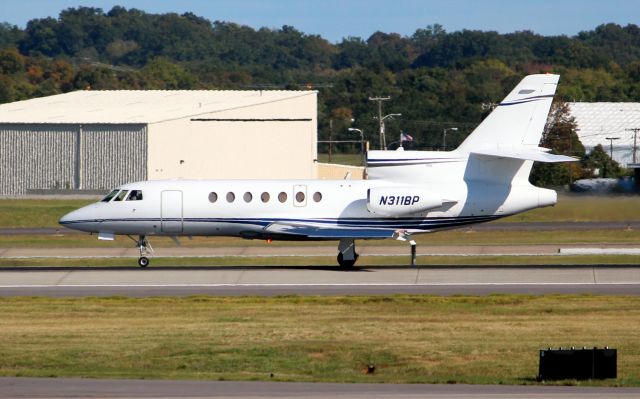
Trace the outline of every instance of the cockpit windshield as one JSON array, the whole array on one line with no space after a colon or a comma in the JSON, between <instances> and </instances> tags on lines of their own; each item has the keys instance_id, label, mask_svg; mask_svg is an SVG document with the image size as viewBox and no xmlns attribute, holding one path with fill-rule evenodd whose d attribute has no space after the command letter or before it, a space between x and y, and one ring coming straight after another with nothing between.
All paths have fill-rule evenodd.
<instances>
[{"instance_id":1,"label":"cockpit windshield","mask_svg":"<svg viewBox=\"0 0 640 399\"><path fill-rule=\"evenodd\" d=\"M115 197L114 201L121 201L125 199L126 195L128 192L128 190L123 190Z\"/></svg>"},{"instance_id":2,"label":"cockpit windshield","mask_svg":"<svg viewBox=\"0 0 640 399\"><path fill-rule=\"evenodd\" d=\"M141 190L131 190L127 198L127 201L132 201L141 200L143 199L142 192Z\"/></svg>"},{"instance_id":3,"label":"cockpit windshield","mask_svg":"<svg viewBox=\"0 0 640 399\"><path fill-rule=\"evenodd\" d=\"M101 200L101 202L108 202L117 195L120 190L118 189L116 189L112 191Z\"/></svg>"}]
</instances>

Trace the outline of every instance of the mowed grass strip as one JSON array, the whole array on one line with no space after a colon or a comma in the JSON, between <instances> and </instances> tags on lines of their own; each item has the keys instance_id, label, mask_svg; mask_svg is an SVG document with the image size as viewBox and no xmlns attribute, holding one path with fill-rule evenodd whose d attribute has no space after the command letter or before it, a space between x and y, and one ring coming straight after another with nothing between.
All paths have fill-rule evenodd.
<instances>
[{"instance_id":1,"label":"mowed grass strip","mask_svg":"<svg viewBox=\"0 0 640 399\"><path fill-rule=\"evenodd\" d=\"M4 298L0 300L0 376L21 376L238 380L319 381L345 382L534 384L538 368L538 349L549 347L611 346L618 349L618 379L581 384L640 386L640 298L603 296L543 296L495 295L484 297L389 296L345 297L232 297L63 299L41 298ZM373 374L365 374L366 365L376 366Z\"/></svg>"},{"instance_id":2,"label":"mowed grass strip","mask_svg":"<svg viewBox=\"0 0 640 399\"><path fill-rule=\"evenodd\" d=\"M58 220L65 214L81 207L97 201L97 200L50 199L0 199L0 228L31 228L44 227L55 228L59 227Z\"/></svg>"},{"instance_id":3,"label":"mowed grass strip","mask_svg":"<svg viewBox=\"0 0 640 399\"><path fill-rule=\"evenodd\" d=\"M493 266L497 267L554 265L558 266L603 265L639 265L640 261L638 255L574 255L552 256L541 255L531 256L495 256L491 255L483 256L462 256L448 255L446 256L418 256L417 263L419 267L462 266ZM259 257L190 257L180 258L164 257L150 258L151 262L149 268L172 267L223 267L234 266L293 267L338 267L335 256L289 256ZM123 257L115 258L0 258L0 267L8 268L21 267L59 267L63 268L74 267L137 267L137 257ZM404 256L361 256L356 265L355 269L363 269L374 266L390 266L407 267L410 263L410 255Z\"/></svg>"},{"instance_id":4,"label":"mowed grass strip","mask_svg":"<svg viewBox=\"0 0 640 399\"><path fill-rule=\"evenodd\" d=\"M640 198L636 195L600 196L578 195L564 195L560 194L558 198L558 202L554 207L540 208L506 218L501 220L501 222L589 222L612 221L620 222L640 220L640 214L637 210L640 203Z\"/></svg>"}]
</instances>

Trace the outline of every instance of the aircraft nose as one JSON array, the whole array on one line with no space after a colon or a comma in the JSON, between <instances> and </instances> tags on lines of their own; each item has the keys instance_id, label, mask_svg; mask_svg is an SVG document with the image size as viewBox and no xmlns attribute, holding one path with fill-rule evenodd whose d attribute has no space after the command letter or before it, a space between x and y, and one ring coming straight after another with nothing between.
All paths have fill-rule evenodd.
<instances>
[{"instance_id":1,"label":"aircraft nose","mask_svg":"<svg viewBox=\"0 0 640 399\"><path fill-rule=\"evenodd\" d=\"M88 207L84 207L73 211L66 214L59 219L59 224L72 229L83 230L88 221L91 215L88 214L89 209L85 209Z\"/></svg>"},{"instance_id":2,"label":"aircraft nose","mask_svg":"<svg viewBox=\"0 0 640 399\"><path fill-rule=\"evenodd\" d=\"M73 222L78 220L77 216L78 214L78 210L76 210L66 214L59 219L59 224L65 226Z\"/></svg>"}]
</instances>

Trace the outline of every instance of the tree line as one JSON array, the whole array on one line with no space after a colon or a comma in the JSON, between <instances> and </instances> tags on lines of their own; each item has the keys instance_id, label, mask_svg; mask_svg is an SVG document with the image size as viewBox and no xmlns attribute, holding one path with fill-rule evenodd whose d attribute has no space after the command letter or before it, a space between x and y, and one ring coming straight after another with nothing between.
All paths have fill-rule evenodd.
<instances>
[{"instance_id":1,"label":"tree line","mask_svg":"<svg viewBox=\"0 0 640 399\"><path fill-rule=\"evenodd\" d=\"M365 130L366 139L377 145L376 107L368 98L374 96L391 96L384 106L385 113L402 113L402 117L391 120L387 125L388 137L404 130L415 138L408 148L430 149L441 148L443 129L455 127L447 136L447 148L454 148L470 132L523 76L531 73L554 72L562 75L557 97L560 101L640 101L640 28L636 25L604 24L572 36L544 36L528 31L505 34L489 31L465 30L447 33L439 24L428 25L407 36L377 31L368 38L347 37L334 44L318 35L308 35L288 25L277 29L255 28L224 21L213 21L188 13L151 14L140 10L117 6L106 12L100 8L80 7L63 10L57 18L31 19L24 29L4 23L0 25L0 103L84 89L318 89L319 138L327 140L332 126L332 139L356 139L346 128L352 126ZM579 157L578 146L571 146L569 150Z\"/></svg>"}]
</instances>

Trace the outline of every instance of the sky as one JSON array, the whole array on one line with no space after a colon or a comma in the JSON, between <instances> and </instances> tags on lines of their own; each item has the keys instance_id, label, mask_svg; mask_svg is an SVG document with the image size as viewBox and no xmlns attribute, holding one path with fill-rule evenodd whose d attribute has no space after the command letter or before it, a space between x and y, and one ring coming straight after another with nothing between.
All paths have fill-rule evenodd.
<instances>
[{"instance_id":1,"label":"sky","mask_svg":"<svg viewBox=\"0 0 640 399\"><path fill-rule=\"evenodd\" d=\"M504 33L525 30L530 30L543 35L574 35L583 30L590 30L603 23L613 22L621 25L640 24L640 0L417 0L202 0L133 0L0 0L0 21L24 28L30 19L58 16L59 12L65 8L83 6L99 7L108 12L114 5L140 9L148 13L190 12L211 20L229 21L257 28L263 27L274 28L290 25L307 34L318 34L335 44L346 37L360 37L366 40L373 32L397 33L408 37L418 29L436 23L441 24L448 33L464 29L492 30Z\"/></svg>"}]
</instances>

